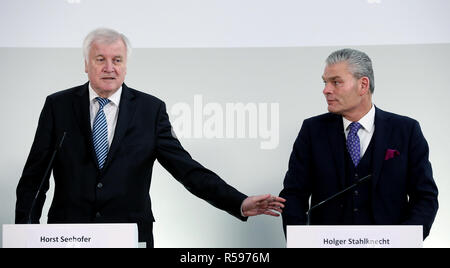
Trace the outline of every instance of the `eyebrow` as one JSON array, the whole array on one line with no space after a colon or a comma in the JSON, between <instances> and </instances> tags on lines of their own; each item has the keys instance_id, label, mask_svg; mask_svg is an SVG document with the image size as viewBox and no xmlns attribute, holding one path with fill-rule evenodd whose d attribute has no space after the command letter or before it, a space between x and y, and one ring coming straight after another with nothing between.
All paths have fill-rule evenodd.
<instances>
[{"instance_id":1,"label":"eyebrow","mask_svg":"<svg viewBox=\"0 0 450 268\"><path fill-rule=\"evenodd\" d=\"M322 78L324 81L327 80L332 80L341 79L341 77L340 76L336 76L330 77L327 79L326 80L324 76L322 76Z\"/></svg>"},{"instance_id":2,"label":"eyebrow","mask_svg":"<svg viewBox=\"0 0 450 268\"><path fill-rule=\"evenodd\" d=\"M123 58L123 56L121 55L115 55L117 56L113 56L113 58ZM94 57L106 57L102 54L99 54Z\"/></svg>"}]
</instances>

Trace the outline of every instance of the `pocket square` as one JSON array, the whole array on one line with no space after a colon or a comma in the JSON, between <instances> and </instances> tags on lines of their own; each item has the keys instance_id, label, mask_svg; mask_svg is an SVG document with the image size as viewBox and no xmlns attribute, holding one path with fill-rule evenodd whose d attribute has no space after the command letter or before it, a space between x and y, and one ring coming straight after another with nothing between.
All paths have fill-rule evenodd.
<instances>
[{"instance_id":1,"label":"pocket square","mask_svg":"<svg viewBox=\"0 0 450 268\"><path fill-rule=\"evenodd\" d=\"M385 157L385 160L388 160L395 157L395 156L400 155L400 152L398 150L392 149L387 149Z\"/></svg>"}]
</instances>

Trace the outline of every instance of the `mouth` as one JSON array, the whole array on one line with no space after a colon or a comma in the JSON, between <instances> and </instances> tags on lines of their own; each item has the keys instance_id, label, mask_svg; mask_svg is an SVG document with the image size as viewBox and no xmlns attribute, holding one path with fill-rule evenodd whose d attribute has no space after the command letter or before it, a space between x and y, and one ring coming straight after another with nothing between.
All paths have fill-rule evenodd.
<instances>
[{"instance_id":1,"label":"mouth","mask_svg":"<svg viewBox=\"0 0 450 268\"><path fill-rule=\"evenodd\" d=\"M116 78L114 77L103 77L100 79L105 80L116 80Z\"/></svg>"}]
</instances>

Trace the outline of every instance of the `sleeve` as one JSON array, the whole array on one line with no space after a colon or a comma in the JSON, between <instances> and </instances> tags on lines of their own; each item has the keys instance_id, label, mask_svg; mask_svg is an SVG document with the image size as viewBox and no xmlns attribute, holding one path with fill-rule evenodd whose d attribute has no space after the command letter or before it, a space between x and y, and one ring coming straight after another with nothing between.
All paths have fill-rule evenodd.
<instances>
[{"instance_id":1,"label":"sleeve","mask_svg":"<svg viewBox=\"0 0 450 268\"><path fill-rule=\"evenodd\" d=\"M280 197L286 198L285 207L282 214L283 224L283 228L286 236L286 225L302 225L306 224L306 213L309 207L309 199L311 195L311 148L307 121L304 121L301 129L294 143L293 149L289 159L288 170L285 176L284 183L284 187L280 194Z\"/></svg>"},{"instance_id":2,"label":"sleeve","mask_svg":"<svg viewBox=\"0 0 450 268\"><path fill-rule=\"evenodd\" d=\"M37 128L32 146L16 190L16 198L17 196L15 215L15 223L26 223L28 219L28 215L32 204L42 180L51 157L52 151L55 147L53 131L53 115L50 98L48 96L41 112ZM44 183L39 195L37 198L31 219L31 223L38 223L41 216L42 210L46 197L46 193L49 187L49 183L50 171L44 179Z\"/></svg>"},{"instance_id":3,"label":"sleeve","mask_svg":"<svg viewBox=\"0 0 450 268\"><path fill-rule=\"evenodd\" d=\"M416 225L423 225L423 235L425 239L430 232L431 226L435 218L438 208L438 190L433 177L431 164L429 160L429 148L426 140L421 130L419 123L415 120L411 135L409 149L410 147L410 152L408 156L408 161L409 171L408 169L407 193L409 198L408 215L404 224Z\"/></svg>"},{"instance_id":4,"label":"sleeve","mask_svg":"<svg viewBox=\"0 0 450 268\"><path fill-rule=\"evenodd\" d=\"M173 134L171 125L166 110L165 105L162 101L158 114L156 130L157 141L156 142L157 152L156 156L161 165L176 179L183 184L186 189L196 196L206 201L212 205L218 208L226 211L232 215L242 220L248 219L241 215L241 204L247 196L241 193L233 187L229 185L213 172L207 169L193 159L184 149L178 140Z\"/></svg>"}]
</instances>

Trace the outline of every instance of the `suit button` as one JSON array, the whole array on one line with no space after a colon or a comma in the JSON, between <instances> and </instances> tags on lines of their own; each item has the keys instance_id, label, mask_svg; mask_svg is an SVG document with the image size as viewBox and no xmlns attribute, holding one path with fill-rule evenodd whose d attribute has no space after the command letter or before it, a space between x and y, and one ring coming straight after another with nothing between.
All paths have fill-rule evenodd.
<instances>
[{"instance_id":1,"label":"suit button","mask_svg":"<svg viewBox=\"0 0 450 268\"><path fill-rule=\"evenodd\" d=\"M355 174L355 178L358 178L358 174L356 172Z\"/></svg>"},{"instance_id":2,"label":"suit button","mask_svg":"<svg viewBox=\"0 0 450 268\"><path fill-rule=\"evenodd\" d=\"M104 186L103 185L101 182L97 184L97 188L100 189Z\"/></svg>"},{"instance_id":3,"label":"suit button","mask_svg":"<svg viewBox=\"0 0 450 268\"><path fill-rule=\"evenodd\" d=\"M100 212L97 212L96 214L96 218L102 217L101 216Z\"/></svg>"},{"instance_id":4,"label":"suit button","mask_svg":"<svg viewBox=\"0 0 450 268\"><path fill-rule=\"evenodd\" d=\"M359 211L358 208L354 208L353 211L354 212L358 212Z\"/></svg>"},{"instance_id":5,"label":"suit button","mask_svg":"<svg viewBox=\"0 0 450 268\"><path fill-rule=\"evenodd\" d=\"M360 195L359 194L359 193L356 189L354 192L355 197L356 196Z\"/></svg>"}]
</instances>

